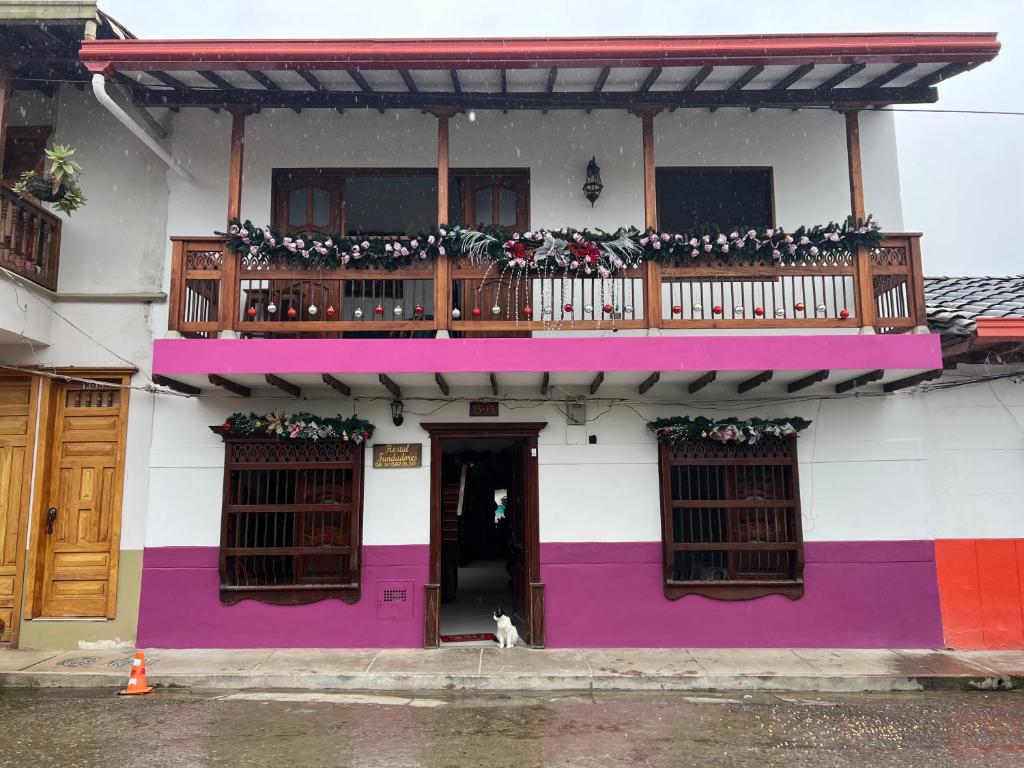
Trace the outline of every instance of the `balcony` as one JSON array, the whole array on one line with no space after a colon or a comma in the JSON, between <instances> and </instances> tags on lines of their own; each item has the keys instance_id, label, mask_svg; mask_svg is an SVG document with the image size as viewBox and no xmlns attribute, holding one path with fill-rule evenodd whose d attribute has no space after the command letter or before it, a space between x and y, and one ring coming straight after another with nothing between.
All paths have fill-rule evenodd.
<instances>
[{"instance_id":1,"label":"balcony","mask_svg":"<svg viewBox=\"0 0 1024 768\"><path fill-rule=\"evenodd\" d=\"M5 186L0 186L0 266L23 277L44 288L56 291L58 274L61 231L61 219L35 203L21 198Z\"/></svg>"},{"instance_id":2,"label":"balcony","mask_svg":"<svg viewBox=\"0 0 1024 768\"><path fill-rule=\"evenodd\" d=\"M808 330L872 327L879 333L901 333L926 324L919 243L920 234L890 233L869 251L833 251L792 263L745 260L727 263L704 258L673 268L649 261L639 268L606 279L517 274L462 260L444 258L399 270L286 268L227 250L222 238L173 238L169 328L185 337L210 338L229 331L243 338L420 338L446 331L453 337L526 336L536 333L570 335L574 332L713 329L745 331L762 328Z\"/></svg>"}]
</instances>

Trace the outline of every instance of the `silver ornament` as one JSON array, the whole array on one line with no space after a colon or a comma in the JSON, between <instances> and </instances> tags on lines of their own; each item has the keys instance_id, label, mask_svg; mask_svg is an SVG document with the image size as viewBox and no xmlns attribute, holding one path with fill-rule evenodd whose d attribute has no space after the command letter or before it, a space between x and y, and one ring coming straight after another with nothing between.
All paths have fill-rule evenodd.
<instances>
[{"instance_id":1,"label":"silver ornament","mask_svg":"<svg viewBox=\"0 0 1024 768\"><path fill-rule=\"evenodd\" d=\"M318 309L316 305L315 304L311 304L308 308L308 313L310 316L314 316L318 313Z\"/></svg>"},{"instance_id":2,"label":"silver ornament","mask_svg":"<svg viewBox=\"0 0 1024 768\"><path fill-rule=\"evenodd\" d=\"M742 315L744 312L744 307L741 305L736 305L734 308L734 314Z\"/></svg>"},{"instance_id":3,"label":"silver ornament","mask_svg":"<svg viewBox=\"0 0 1024 768\"><path fill-rule=\"evenodd\" d=\"M818 304L816 307L816 311L819 313L823 313L825 312L827 308L825 304Z\"/></svg>"},{"instance_id":4,"label":"silver ornament","mask_svg":"<svg viewBox=\"0 0 1024 768\"><path fill-rule=\"evenodd\" d=\"M461 315L461 311L457 308L453 308L452 313L452 318L456 320L460 319Z\"/></svg>"},{"instance_id":5,"label":"silver ornament","mask_svg":"<svg viewBox=\"0 0 1024 768\"><path fill-rule=\"evenodd\" d=\"M393 314L397 317L398 317L402 316L403 312L402 306L398 305L393 308Z\"/></svg>"},{"instance_id":6,"label":"silver ornament","mask_svg":"<svg viewBox=\"0 0 1024 768\"><path fill-rule=\"evenodd\" d=\"M632 315L634 310L633 306L629 305L626 305L623 309L624 313L628 315Z\"/></svg>"},{"instance_id":7,"label":"silver ornament","mask_svg":"<svg viewBox=\"0 0 1024 768\"><path fill-rule=\"evenodd\" d=\"M364 313L363 314L363 310L360 308L356 308L353 313L355 318L358 319L362 318Z\"/></svg>"},{"instance_id":8,"label":"silver ornament","mask_svg":"<svg viewBox=\"0 0 1024 768\"><path fill-rule=\"evenodd\" d=\"M784 317L786 313L784 308L779 307L775 311L775 316L780 318Z\"/></svg>"},{"instance_id":9,"label":"silver ornament","mask_svg":"<svg viewBox=\"0 0 1024 768\"><path fill-rule=\"evenodd\" d=\"M492 314L497 315L501 314L501 307L498 305L494 305L492 308Z\"/></svg>"},{"instance_id":10,"label":"silver ornament","mask_svg":"<svg viewBox=\"0 0 1024 768\"><path fill-rule=\"evenodd\" d=\"M269 314L275 314L277 310L277 305L272 302L267 305L266 309Z\"/></svg>"},{"instance_id":11,"label":"silver ornament","mask_svg":"<svg viewBox=\"0 0 1024 768\"><path fill-rule=\"evenodd\" d=\"M594 309L592 305L589 304L585 305L584 310L586 314L592 314Z\"/></svg>"},{"instance_id":12,"label":"silver ornament","mask_svg":"<svg viewBox=\"0 0 1024 768\"><path fill-rule=\"evenodd\" d=\"M697 303L697 304L692 305L692 311L694 314L703 312L703 308L702 304Z\"/></svg>"}]
</instances>

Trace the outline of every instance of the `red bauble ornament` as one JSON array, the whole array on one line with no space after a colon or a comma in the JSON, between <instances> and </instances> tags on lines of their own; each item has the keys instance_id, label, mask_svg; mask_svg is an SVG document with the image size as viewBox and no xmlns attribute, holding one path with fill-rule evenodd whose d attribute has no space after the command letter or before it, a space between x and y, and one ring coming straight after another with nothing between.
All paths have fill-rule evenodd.
<instances>
[{"instance_id":1,"label":"red bauble ornament","mask_svg":"<svg viewBox=\"0 0 1024 768\"><path fill-rule=\"evenodd\" d=\"M797 303L795 304L794 309L799 312L800 312L804 311L805 307L806 306L802 303Z\"/></svg>"},{"instance_id":2,"label":"red bauble ornament","mask_svg":"<svg viewBox=\"0 0 1024 768\"><path fill-rule=\"evenodd\" d=\"M374 310L375 314L379 315L383 315L384 311L384 310L383 306L379 305L377 305Z\"/></svg>"},{"instance_id":3,"label":"red bauble ornament","mask_svg":"<svg viewBox=\"0 0 1024 768\"><path fill-rule=\"evenodd\" d=\"M247 310L247 316L250 318L255 318L257 314L257 312L256 308L251 306Z\"/></svg>"},{"instance_id":4,"label":"red bauble ornament","mask_svg":"<svg viewBox=\"0 0 1024 768\"><path fill-rule=\"evenodd\" d=\"M416 305L414 308L414 313L417 315L423 315L424 313L424 307L420 305Z\"/></svg>"},{"instance_id":5,"label":"red bauble ornament","mask_svg":"<svg viewBox=\"0 0 1024 768\"><path fill-rule=\"evenodd\" d=\"M296 318L298 314L296 309L294 307L290 307L287 311L287 316L290 320Z\"/></svg>"},{"instance_id":6,"label":"red bauble ornament","mask_svg":"<svg viewBox=\"0 0 1024 768\"><path fill-rule=\"evenodd\" d=\"M472 310L472 315L475 317L479 317L481 314L481 310L478 306L474 306Z\"/></svg>"},{"instance_id":7,"label":"red bauble ornament","mask_svg":"<svg viewBox=\"0 0 1024 768\"><path fill-rule=\"evenodd\" d=\"M336 315L336 309L331 304L325 311L327 317L332 318Z\"/></svg>"},{"instance_id":8,"label":"red bauble ornament","mask_svg":"<svg viewBox=\"0 0 1024 768\"><path fill-rule=\"evenodd\" d=\"M602 309L607 314L611 314L614 310L614 309L613 305L609 304L605 304Z\"/></svg>"},{"instance_id":9,"label":"red bauble ornament","mask_svg":"<svg viewBox=\"0 0 1024 768\"><path fill-rule=\"evenodd\" d=\"M681 314L683 308L679 305L674 305L672 308L672 313L675 314Z\"/></svg>"},{"instance_id":10,"label":"red bauble ornament","mask_svg":"<svg viewBox=\"0 0 1024 768\"><path fill-rule=\"evenodd\" d=\"M370 434L368 431L364 431L363 436L364 439L368 439L370 438Z\"/></svg>"},{"instance_id":11,"label":"red bauble ornament","mask_svg":"<svg viewBox=\"0 0 1024 768\"><path fill-rule=\"evenodd\" d=\"M840 318L844 319L848 319L850 315L849 311L845 309L843 309L840 313Z\"/></svg>"},{"instance_id":12,"label":"red bauble ornament","mask_svg":"<svg viewBox=\"0 0 1024 768\"><path fill-rule=\"evenodd\" d=\"M226 432L230 432L232 426L229 422L225 422L222 426L222 429Z\"/></svg>"},{"instance_id":13,"label":"red bauble ornament","mask_svg":"<svg viewBox=\"0 0 1024 768\"><path fill-rule=\"evenodd\" d=\"M564 305L564 309L566 313L572 313L573 311L573 306L571 303L567 303Z\"/></svg>"},{"instance_id":14,"label":"red bauble ornament","mask_svg":"<svg viewBox=\"0 0 1024 768\"><path fill-rule=\"evenodd\" d=\"M713 313L717 315L718 315L722 314L723 310L722 306L717 305L713 307Z\"/></svg>"},{"instance_id":15,"label":"red bauble ornament","mask_svg":"<svg viewBox=\"0 0 1024 768\"><path fill-rule=\"evenodd\" d=\"M757 316L763 316L764 314L764 309L760 307L756 307L753 313Z\"/></svg>"},{"instance_id":16,"label":"red bauble ornament","mask_svg":"<svg viewBox=\"0 0 1024 768\"><path fill-rule=\"evenodd\" d=\"M524 306L522 310L523 314L528 317L532 315L532 307L528 306Z\"/></svg>"}]
</instances>

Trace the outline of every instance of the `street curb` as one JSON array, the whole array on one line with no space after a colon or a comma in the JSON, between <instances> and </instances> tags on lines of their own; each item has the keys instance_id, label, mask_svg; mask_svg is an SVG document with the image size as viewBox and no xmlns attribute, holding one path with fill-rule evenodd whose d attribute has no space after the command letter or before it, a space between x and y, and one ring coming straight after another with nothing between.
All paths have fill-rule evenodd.
<instances>
[{"instance_id":1,"label":"street curb","mask_svg":"<svg viewBox=\"0 0 1024 768\"><path fill-rule=\"evenodd\" d=\"M525 675L521 676L418 674L329 674L307 673L268 674L234 673L211 674L199 673L150 675L149 683L158 689L182 688L216 690L278 689L307 690L431 692L444 691L534 691L557 692L602 691L769 691L835 693L939 691L1001 691L1024 688L1024 676L875 676L717 675L630 676L622 675ZM120 673L66 673L13 671L0 673L0 688L123 688L124 675Z\"/></svg>"}]
</instances>

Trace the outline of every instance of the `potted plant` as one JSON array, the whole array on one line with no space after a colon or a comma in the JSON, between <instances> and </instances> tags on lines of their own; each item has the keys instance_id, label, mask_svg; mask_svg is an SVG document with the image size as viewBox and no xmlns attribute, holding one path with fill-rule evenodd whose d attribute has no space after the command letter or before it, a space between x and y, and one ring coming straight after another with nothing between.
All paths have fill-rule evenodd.
<instances>
[{"instance_id":1,"label":"potted plant","mask_svg":"<svg viewBox=\"0 0 1024 768\"><path fill-rule=\"evenodd\" d=\"M85 204L86 199L77 182L82 167L70 158L76 150L65 145L56 145L43 151L49 162L49 170L45 173L27 171L23 173L20 180L12 186L13 191L21 197L31 196L44 202L54 203L55 207L69 215L75 210Z\"/></svg>"}]
</instances>

